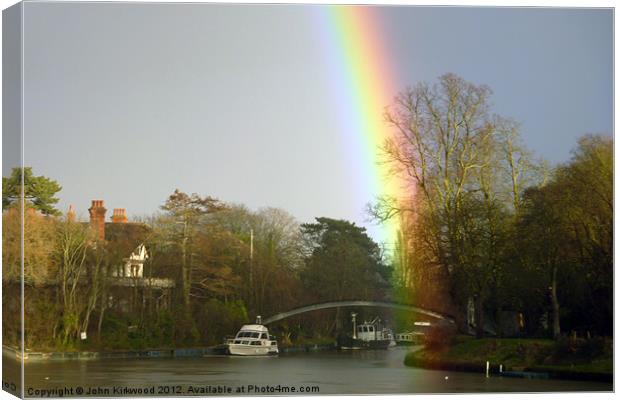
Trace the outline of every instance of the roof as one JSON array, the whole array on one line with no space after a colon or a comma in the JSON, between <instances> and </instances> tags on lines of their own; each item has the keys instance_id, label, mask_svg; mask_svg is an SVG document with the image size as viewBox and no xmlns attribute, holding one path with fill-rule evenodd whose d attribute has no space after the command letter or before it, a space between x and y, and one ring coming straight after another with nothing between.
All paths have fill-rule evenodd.
<instances>
[{"instance_id":1,"label":"roof","mask_svg":"<svg viewBox=\"0 0 620 400\"><path fill-rule=\"evenodd\" d=\"M136 243L136 246L141 243L144 242L151 230L146 224L129 222L125 223L121 223L105 222L105 239L112 242L117 241L133 240L140 243Z\"/></svg>"},{"instance_id":2,"label":"roof","mask_svg":"<svg viewBox=\"0 0 620 400\"><path fill-rule=\"evenodd\" d=\"M268 332L268 329L263 325L253 324L249 324L247 325L243 325L240 330L241 331L251 331L264 332Z\"/></svg>"},{"instance_id":3,"label":"roof","mask_svg":"<svg viewBox=\"0 0 620 400\"><path fill-rule=\"evenodd\" d=\"M109 245L108 248L125 255L128 256L139 246L145 242L152 230L146 224L140 223L133 223L129 222L125 223L119 223L105 222L105 238Z\"/></svg>"}]
</instances>

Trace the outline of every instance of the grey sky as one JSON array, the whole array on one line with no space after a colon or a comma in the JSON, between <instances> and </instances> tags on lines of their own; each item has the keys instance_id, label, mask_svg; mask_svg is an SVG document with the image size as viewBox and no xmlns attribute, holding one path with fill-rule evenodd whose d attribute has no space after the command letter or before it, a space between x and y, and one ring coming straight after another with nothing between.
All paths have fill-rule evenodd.
<instances>
[{"instance_id":1,"label":"grey sky","mask_svg":"<svg viewBox=\"0 0 620 400\"><path fill-rule=\"evenodd\" d=\"M325 50L316 21L316 6L279 6L156 4L80 4L26 3L25 14L25 164L63 184L60 208L73 204L84 217L91 199L103 198L108 209L125 207L130 215L152 214L174 189L211 195L226 201L243 203L252 208L266 206L283 207L304 223L316 216L344 218L364 224L363 205L372 199L356 199L346 163L349 158L340 138L340 117L330 104L333 92L324 60ZM585 133L612 133L612 10L382 7L379 15L396 69L399 88L424 80L432 81L445 72L454 72L473 82L488 84L494 91L494 111L522 122L522 137L532 150L554 163L567 160L577 137Z\"/></svg>"}]
</instances>

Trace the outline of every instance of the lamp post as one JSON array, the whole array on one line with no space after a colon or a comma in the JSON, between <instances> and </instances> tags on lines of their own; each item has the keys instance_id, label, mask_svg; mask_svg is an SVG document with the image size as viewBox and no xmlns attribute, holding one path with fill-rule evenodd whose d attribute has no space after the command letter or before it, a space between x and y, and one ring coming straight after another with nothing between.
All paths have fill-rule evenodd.
<instances>
[{"instance_id":1,"label":"lamp post","mask_svg":"<svg viewBox=\"0 0 620 400\"><path fill-rule=\"evenodd\" d=\"M250 229L250 243L249 266L249 283L248 288L249 286L248 292L249 304L252 308L255 303L255 294L253 280L253 268L254 238L254 234L253 229Z\"/></svg>"},{"instance_id":2,"label":"lamp post","mask_svg":"<svg viewBox=\"0 0 620 400\"><path fill-rule=\"evenodd\" d=\"M357 338L356 333L356 319L357 313L353 312L351 314L353 326L353 339L355 339Z\"/></svg>"}]
</instances>

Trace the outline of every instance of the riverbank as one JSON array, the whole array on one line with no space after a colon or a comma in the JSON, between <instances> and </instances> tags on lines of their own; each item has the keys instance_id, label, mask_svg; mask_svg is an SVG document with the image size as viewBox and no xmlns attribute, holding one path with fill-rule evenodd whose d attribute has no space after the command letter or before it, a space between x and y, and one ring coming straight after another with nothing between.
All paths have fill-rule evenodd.
<instances>
[{"instance_id":1,"label":"riverbank","mask_svg":"<svg viewBox=\"0 0 620 400\"><path fill-rule=\"evenodd\" d=\"M611 342L600 340L563 341L557 342L544 339L479 339L460 337L449 346L438 349L424 348L406 355L404 363L408 366L421 368L469 372L486 373L486 362L489 361L489 373L515 377L584 380L607 382L613 382L613 355Z\"/></svg>"},{"instance_id":2,"label":"riverbank","mask_svg":"<svg viewBox=\"0 0 620 400\"><path fill-rule=\"evenodd\" d=\"M214 346L187 348L163 349L125 350L107 351L55 351L49 352L29 351L25 352L23 357L24 361L59 360L81 360L104 359L126 359L159 358L202 357L212 355L220 355L224 354L224 349L223 345L218 345ZM322 340L317 341L311 340L305 340L294 344L278 346L281 353L305 352L317 351L334 350L336 347L335 342ZM16 348L4 345L2 350L4 357L8 357L18 361L22 360L22 355L20 350Z\"/></svg>"},{"instance_id":3,"label":"riverbank","mask_svg":"<svg viewBox=\"0 0 620 400\"><path fill-rule=\"evenodd\" d=\"M193 357L201 357L206 355L217 354L217 346L210 347L167 349L129 350L107 351L67 351L45 352L29 351L25 352L23 357L24 361L55 360L78 360L101 359L145 358ZM12 358L18 360L22 360L22 354L18 349L7 346L3 346L3 356Z\"/></svg>"}]
</instances>

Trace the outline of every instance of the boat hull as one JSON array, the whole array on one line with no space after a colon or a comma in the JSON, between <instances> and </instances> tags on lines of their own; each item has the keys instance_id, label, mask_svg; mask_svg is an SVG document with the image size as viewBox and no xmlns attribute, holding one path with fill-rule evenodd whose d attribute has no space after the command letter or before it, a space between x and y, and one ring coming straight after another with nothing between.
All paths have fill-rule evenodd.
<instances>
[{"instance_id":1,"label":"boat hull","mask_svg":"<svg viewBox=\"0 0 620 400\"><path fill-rule=\"evenodd\" d=\"M374 340L366 341L359 339L355 339L351 337L347 336L340 336L337 343L339 349L344 350L350 350L373 349L378 349L383 350L388 349L391 341L389 339L381 340Z\"/></svg>"},{"instance_id":2,"label":"boat hull","mask_svg":"<svg viewBox=\"0 0 620 400\"><path fill-rule=\"evenodd\" d=\"M250 356L258 356L277 355L279 352L277 347L271 346L257 346L253 345L233 344L228 344L228 348L227 351L229 355Z\"/></svg>"}]
</instances>

